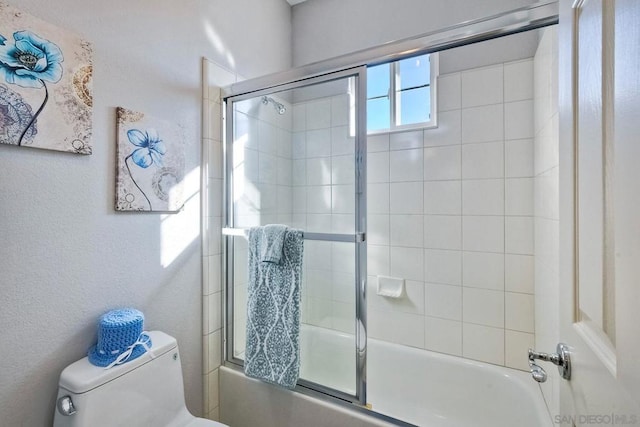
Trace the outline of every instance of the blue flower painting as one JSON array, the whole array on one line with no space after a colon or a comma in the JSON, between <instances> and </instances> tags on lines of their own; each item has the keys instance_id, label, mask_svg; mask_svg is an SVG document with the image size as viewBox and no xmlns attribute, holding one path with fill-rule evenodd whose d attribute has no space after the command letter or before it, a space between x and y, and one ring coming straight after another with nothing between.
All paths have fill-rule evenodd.
<instances>
[{"instance_id":1,"label":"blue flower painting","mask_svg":"<svg viewBox=\"0 0 640 427\"><path fill-rule=\"evenodd\" d=\"M44 39L28 30L14 32L13 37L15 41L14 45L3 43L0 47L0 68L7 82L27 88L46 88L45 82L56 83L61 80L63 73L62 63L64 59L63 53L55 43Z\"/></svg>"},{"instance_id":2,"label":"blue flower painting","mask_svg":"<svg viewBox=\"0 0 640 427\"><path fill-rule=\"evenodd\" d=\"M48 102L49 94L45 81L56 84L62 78L63 70L61 63L64 59L62 52L58 46L51 42L43 39L31 32L23 30L13 33L15 44L11 45L6 45L6 39L3 35L3 43L0 47L0 71L7 83L14 84L26 88L44 88L45 93L44 100L36 112L22 131L16 144L20 147L26 134L34 124Z\"/></svg>"},{"instance_id":3,"label":"blue flower painting","mask_svg":"<svg viewBox=\"0 0 640 427\"><path fill-rule=\"evenodd\" d=\"M131 143L139 148L134 151L131 156L134 162L139 166L143 168L146 168L155 163L157 165L162 166L162 157L166 152L165 144L160 138L156 130L154 129L149 129L143 132L137 129L130 129L127 133L128 138Z\"/></svg>"},{"instance_id":4,"label":"blue flower painting","mask_svg":"<svg viewBox=\"0 0 640 427\"><path fill-rule=\"evenodd\" d=\"M120 107L117 109L118 131L118 168L116 206L116 210L126 210L176 212L182 207L182 180L184 173L184 143L182 135L177 125Z\"/></svg>"},{"instance_id":5,"label":"blue flower painting","mask_svg":"<svg viewBox=\"0 0 640 427\"><path fill-rule=\"evenodd\" d=\"M91 154L91 122L92 108L91 82L92 68L91 60L92 50L90 44L71 33L5 4L0 0L0 117L0 144L50 149L82 154Z\"/></svg>"}]
</instances>

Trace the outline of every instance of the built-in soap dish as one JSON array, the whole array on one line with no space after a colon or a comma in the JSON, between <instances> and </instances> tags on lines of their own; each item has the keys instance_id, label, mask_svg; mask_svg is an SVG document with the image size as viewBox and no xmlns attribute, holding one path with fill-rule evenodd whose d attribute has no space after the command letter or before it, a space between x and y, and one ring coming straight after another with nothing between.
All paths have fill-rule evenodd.
<instances>
[{"instance_id":1,"label":"built-in soap dish","mask_svg":"<svg viewBox=\"0 0 640 427\"><path fill-rule=\"evenodd\" d=\"M377 275L377 293L378 295L390 298L400 298L404 293L405 282L404 279Z\"/></svg>"}]
</instances>

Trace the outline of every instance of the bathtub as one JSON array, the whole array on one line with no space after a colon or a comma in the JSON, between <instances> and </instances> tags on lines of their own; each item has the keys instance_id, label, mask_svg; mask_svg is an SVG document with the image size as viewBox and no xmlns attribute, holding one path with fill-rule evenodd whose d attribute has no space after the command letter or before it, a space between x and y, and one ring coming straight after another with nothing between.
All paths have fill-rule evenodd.
<instances>
[{"instance_id":1,"label":"bathtub","mask_svg":"<svg viewBox=\"0 0 640 427\"><path fill-rule=\"evenodd\" d=\"M494 365L371 339L368 343L368 399L374 411L380 412L419 426L448 427L459 426L488 427L505 426L540 427L553 425L539 386L531 377L529 373Z\"/></svg>"},{"instance_id":2,"label":"bathtub","mask_svg":"<svg viewBox=\"0 0 640 427\"><path fill-rule=\"evenodd\" d=\"M368 339L367 400L374 412L421 427L545 427L553 425L539 387L526 372L376 340ZM333 405L323 400L275 388L245 377L239 371L223 370L221 374L221 421L235 427L252 426L257 420L262 427L279 427L303 425L310 427L331 425L366 426L392 425L389 421L367 416L355 411L345 410L344 405ZM355 388L355 341L353 335L302 324L301 333L301 378L327 385L351 393ZM291 408L284 418L276 408ZM259 420L250 419L252 413L260 413ZM274 418L271 423L265 413Z\"/></svg>"}]
</instances>

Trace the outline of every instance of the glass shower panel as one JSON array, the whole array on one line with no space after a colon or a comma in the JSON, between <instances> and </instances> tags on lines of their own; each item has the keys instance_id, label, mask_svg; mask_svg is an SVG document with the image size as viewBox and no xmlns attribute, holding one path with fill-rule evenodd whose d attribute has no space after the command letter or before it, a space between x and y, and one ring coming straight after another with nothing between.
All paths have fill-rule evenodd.
<instances>
[{"instance_id":1,"label":"glass shower panel","mask_svg":"<svg viewBox=\"0 0 640 427\"><path fill-rule=\"evenodd\" d=\"M233 313L233 345L233 357L244 360L246 337L246 318L247 296L248 272L248 246L245 237L229 237L234 241L233 272L233 293L234 297L233 302L234 306Z\"/></svg>"},{"instance_id":2,"label":"glass shower panel","mask_svg":"<svg viewBox=\"0 0 640 427\"><path fill-rule=\"evenodd\" d=\"M302 360L300 378L336 389L349 394L355 394L356 380L355 360L353 353L355 346L355 282L355 243L320 241L305 241L301 297L301 328L300 347ZM246 239L242 237L233 237L234 241L234 329L234 357L244 360L246 333L247 272L248 252Z\"/></svg>"},{"instance_id":3,"label":"glass shower panel","mask_svg":"<svg viewBox=\"0 0 640 427\"><path fill-rule=\"evenodd\" d=\"M349 78L242 100L234 103L233 118L233 215L234 227L244 228L252 226L280 223L305 230L329 233L355 233L355 169L354 78Z\"/></svg>"},{"instance_id":4,"label":"glass shower panel","mask_svg":"<svg viewBox=\"0 0 640 427\"><path fill-rule=\"evenodd\" d=\"M236 227L246 227L276 223L290 223L292 207L291 190L291 144L292 140L290 104L286 93L278 97L274 96L253 98L234 103L233 188L234 223Z\"/></svg>"},{"instance_id":5,"label":"glass shower panel","mask_svg":"<svg viewBox=\"0 0 640 427\"><path fill-rule=\"evenodd\" d=\"M232 114L232 143L227 145L227 166L231 169L228 174L227 199L231 204L227 220L227 230L234 230L227 240L228 268L228 288L232 289L232 314L228 315L227 322L232 324L229 357L243 361L245 345L248 249L241 230L254 226L279 223L304 231L304 259L301 289L300 383L326 392L337 391L342 398L359 399L356 304L358 299L360 275L365 255L364 245L357 236L364 231L363 215L357 216L357 206L363 195L357 184L363 181L362 171L357 174L356 123L356 71L313 84L270 92L264 91L256 96L247 95L233 101L228 111Z\"/></svg>"},{"instance_id":6,"label":"glass shower panel","mask_svg":"<svg viewBox=\"0 0 640 427\"><path fill-rule=\"evenodd\" d=\"M303 362L301 368L301 378L339 390L349 394L355 394L356 386L355 360L353 351L356 345L355 336L356 315L355 310L355 244L318 241L306 241L302 293L301 358Z\"/></svg>"}]
</instances>

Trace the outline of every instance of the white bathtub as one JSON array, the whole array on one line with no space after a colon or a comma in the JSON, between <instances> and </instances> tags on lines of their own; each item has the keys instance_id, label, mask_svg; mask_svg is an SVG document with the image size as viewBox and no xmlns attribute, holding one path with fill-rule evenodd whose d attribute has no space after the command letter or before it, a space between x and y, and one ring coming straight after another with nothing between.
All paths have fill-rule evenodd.
<instances>
[{"instance_id":1,"label":"white bathtub","mask_svg":"<svg viewBox=\"0 0 640 427\"><path fill-rule=\"evenodd\" d=\"M368 401L374 411L420 427L548 427L553 425L539 387L526 372L370 339L368 343ZM220 411L221 421L234 427L316 427L337 426L360 427L385 427L393 425L385 420L369 416L346 406L283 389L246 377L241 371L223 366L220 370ZM301 331L301 378L334 387L346 392L355 390L355 341L352 335L303 324Z\"/></svg>"},{"instance_id":2,"label":"white bathtub","mask_svg":"<svg viewBox=\"0 0 640 427\"><path fill-rule=\"evenodd\" d=\"M367 400L375 411L412 424L427 427L498 427L502 426L541 427L552 425L540 388L526 372L376 340L368 339ZM303 324L301 340L302 377L320 383L324 383L348 392L355 389L355 341L351 335Z\"/></svg>"}]
</instances>

